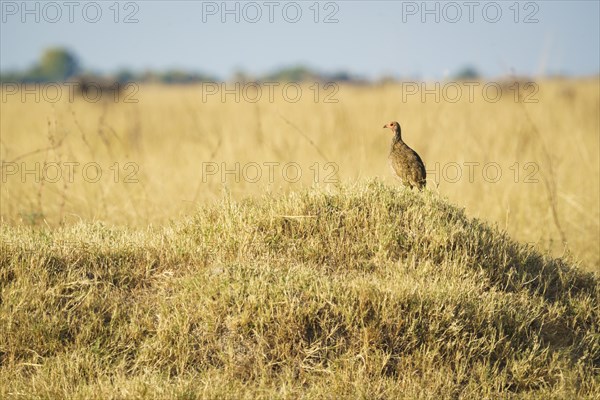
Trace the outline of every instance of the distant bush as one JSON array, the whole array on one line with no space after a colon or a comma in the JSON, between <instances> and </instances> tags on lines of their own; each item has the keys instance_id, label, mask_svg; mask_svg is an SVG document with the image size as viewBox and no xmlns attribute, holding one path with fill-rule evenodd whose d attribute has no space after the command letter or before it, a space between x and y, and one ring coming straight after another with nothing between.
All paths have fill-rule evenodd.
<instances>
[{"instance_id":1,"label":"distant bush","mask_svg":"<svg viewBox=\"0 0 600 400\"><path fill-rule=\"evenodd\" d=\"M0 79L4 82L62 82L67 80L80 72L80 67L77 59L69 50L62 48L51 48L44 51L39 62L28 70L22 71L14 71L3 73Z\"/></svg>"},{"instance_id":2,"label":"distant bush","mask_svg":"<svg viewBox=\"0 0 600 400\"><path fill-rule=\"evenodd\" d=\"M456 73L454 78L458 80L472 80L479 79L480 75L476 68L475 68L471 66L467 66L462 69L458 72Z\"/></svg>"}]
</instances>

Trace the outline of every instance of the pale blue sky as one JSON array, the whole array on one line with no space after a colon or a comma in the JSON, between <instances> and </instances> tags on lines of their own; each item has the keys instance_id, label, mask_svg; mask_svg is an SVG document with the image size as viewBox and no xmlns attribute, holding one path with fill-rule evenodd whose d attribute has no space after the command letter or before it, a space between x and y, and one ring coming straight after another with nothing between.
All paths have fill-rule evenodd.
<instances>
[{"instance_id":1,"label":"pale blue sky","mask_svg":"<svg viewBox=\"0 0 600 400\"><path fill-rule=\"evenodd\" d=\"M96 24L87 21L95 18L96 6L77 1L73 9L73 22L69 21L69 6L57 0L62 17L57 18L57 8L42 2L28 1L27 8L39 11L23 15L22 2L1 0L0 63L2 70L29 67L38 59L43 49L52 46L64 46L74 51L86 68L108 73L124 67L136 70L177 68L207 72L226 79L238 68L260 75L286 65L305 64L326 72L346 70L368 78L376 78L385 74L439 78L452 74L466 65L472 65L487 76L494 77L514 71L518 74L563 73L574 75L596 75L600 69L600 9L598 1L556 1L518 2L519 15L515 15L515 1L472 2L473 6L465 6L465 2L426 2L426 8L440 11L423 15L422 2L366 1L319 2L319 22L315 23L315 1L275 2L270 7L260 0L247 7L245 2L227 2L227 8L238 7L240 22L235 21L236 14L221 15L222 2L184 1L153 1L119 2L119 22L115 23L114 1L96 1L102 14ZM132 11L138 23L124 23L123 19ZM324 24L323 19L331 12L338 22ZM297 23L285 21L295 17L297 7L303 12ZM263 15L255 24L248 21L255 18L258 8ZM273 10L273 23L269 22L269 9ZM527 16L535 23L525 23ZM502 14L496 17L498 7Z\"/></svg>"}]
</instances>

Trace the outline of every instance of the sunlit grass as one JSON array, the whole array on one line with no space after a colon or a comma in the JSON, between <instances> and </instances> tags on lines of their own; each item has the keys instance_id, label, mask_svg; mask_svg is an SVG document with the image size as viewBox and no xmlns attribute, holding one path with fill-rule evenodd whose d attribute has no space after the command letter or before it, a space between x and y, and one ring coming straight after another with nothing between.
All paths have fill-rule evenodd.
<instances>
[{"instance_id":1,"label":"sunlit grass","mask_svg":"<svg viewBox=\"0 0 600 400\"><path fill-rule=\"evenodd\" d=\"M58 226L85 220L132 226L156 225L192 212L200 205L207 204L219 197L225 188L235 199L267 192L289 192L317 182L326 187L330 181L351 182L361 178L380 177L395 185L386 160L391 133L381 127L390 120L400 120L405 141L420 153L429 171L429 187L466 209L468 214L496 223L517 239L558 255L570 254L589 270L600 267L599 184L599 80L539 82L539 92L530 98L538 103L514 102L514 91L506 89L500 102L488 103L478 89L471 103L466 92L456 104L428 95L422 103L421 94L405 96L401 84L366 87L341 86L338 92L321 87L315 103L315 90L305 84L299 102L289 103L276 88L272 103L265 92L256 104L228 94L222 103L220 94L203 97L202 86L180 87L142 86L136 94L125 92L138 103L110 102L87 103L80 98L71 103L65 94L60 102L51 103L27 94L23 103L19 94L8 96L2 107L0 156L3 164L0 200L2 223ZM55 163L61 163L63 175L56 179ZM55 182L35 181L45 173ZM338 103L324 102L327 96Z\"/></svg>"},{"instance_id":2,"label":"sunlit grass","mask_svg":"<svg viewBox=\"0 0 600 400\"><path fill-rule=\"evenodd\" d=\"M238 203L226 194L214 204L165 226L140 228L112 227L102 223L80 223L54 229L4 226L0 229L0 398L63 398L84 399L153 398L312 399L351 398L406 399L425 398L596 398L600 390L598 367L600 360L599 279L560 259L550 259L485 223L471 218L433 192L410 192L374 180L328 190L295 191L287 196L263 196Z\"/></svg>"}]
</instances>

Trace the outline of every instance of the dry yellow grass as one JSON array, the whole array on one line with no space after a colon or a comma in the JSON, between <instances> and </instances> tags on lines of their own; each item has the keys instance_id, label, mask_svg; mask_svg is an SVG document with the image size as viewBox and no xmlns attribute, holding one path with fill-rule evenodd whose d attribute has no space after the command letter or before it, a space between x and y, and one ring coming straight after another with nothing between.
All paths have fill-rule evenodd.
<instances>
[{"instance_id":1,"label":"dry yellow grass","mask_svg":"<svg viewBox=\"0 0 600 400\"><path fill-rule=\"evenodd\" d=\"M318 188L236 202L227 196L215 204L160 228L111 227L101 223L82 223L55 229L0 226L0 398L38 399L486 399L597 399L600 392L600 287L598 277L560 259L551 259L483 222L471 218L433 192L406 191L374 180L327 190Z\"/></svg>"},{"instance_id":2,"label":"dry yellow grass","mask_svg":"<svg viewBox=\"0 0 600 400\"><path fill-rule=\"evenodd\" d=\"M496 223L518 240L535 244L539 249L557 255L570 254L588 270L597 270L600 265L599 240L599 80L539 82L538 103L515 102L511 91L496 103L486 102L478 89L472 103L465 94L457 103L439 102L429 95L424 103L417 94L404 102L401 85L362 87L341 86L334 96L338 103L323 102L332 91L321 89L317 103L313 91L304 85L302 98L296 103L286 102L278 89L271 103L265 93L259 102L235 101L231 95L223 102L218 94L203 102L201 86L178 87L142 86L135 96L139 103L89 103L79 99L71 103L66 96L56 103L36 102L32 94L23 103L18 93L2 101L0 157L3 163L0 200L2 224L69 224L82 220L98 220L120 225L162 224L221 196L224 186L235 198L262 193L294 190L313 184L317 167L319 183L325 185L327 176L343 182L378 176L393 184L386 157L391 136L381 125L394 118L401 122L404 140L421 154L428 169L429 190L436 190L472 215ZM263 175L256 183L227 174L224 185L219 174L203 177L203 165L234 168L235 162L240 164L240 175L254 177L257 163ZM60 162L63 176L56 182L36 182L35 174L22 175L23 170ZM282 176L284 165L296 161L303 175L297 183L291 183ZM104 173L98 182L85 182L82 166L88 166L87 177L93 179L97 167ZM503 174L496 184L481 175L485 165L492 179L498 167ZM276 163L273 182L269 183L269 162ZM66 162L76 163L71 183ZM477 163L471 183L467 163ZM46 167L51 179L56 176L55 164ZM451 182L459 165L463 176L456 182ZM525 182L531 171L536 182ZM131 172L134 182L124 182ZM520 171L515 183L516 162ZM295 176L294 167L286 171ZM115 183L115 168L120 172Z\"/></svg>"}]
</instances>

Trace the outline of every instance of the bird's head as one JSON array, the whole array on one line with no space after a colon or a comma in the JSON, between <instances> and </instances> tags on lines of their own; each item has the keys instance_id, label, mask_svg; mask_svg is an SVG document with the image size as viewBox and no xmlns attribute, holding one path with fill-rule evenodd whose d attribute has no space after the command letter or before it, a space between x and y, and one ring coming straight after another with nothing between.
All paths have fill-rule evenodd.
<instances>
[{"instance_id":1,"label":"bird's head","mask_svg":"<svg viewBox=\"0 0 600 400\"><path fill-rule=\"evenodd\" d=\"M393 131L392 132L396 133L400 133L400 126L398 122L394 121L392 121L382 127L384 128L388 128Z\"/></svg>"}]
</instances>

